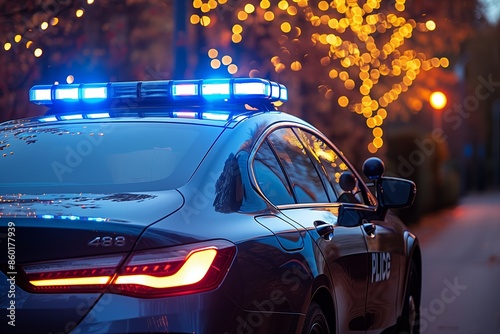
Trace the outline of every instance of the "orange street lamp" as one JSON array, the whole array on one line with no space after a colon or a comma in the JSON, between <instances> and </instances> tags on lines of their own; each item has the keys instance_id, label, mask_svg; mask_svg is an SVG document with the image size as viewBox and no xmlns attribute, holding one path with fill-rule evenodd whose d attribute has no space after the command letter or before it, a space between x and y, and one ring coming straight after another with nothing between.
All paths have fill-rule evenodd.
<instances>
[{"instance_id":1,"label":"orange street lamp","mask_svg":"<svg viewBox=\"0 0 500 334\"><path fill-rule=\"evenodd\" d=\"M447 102L447 98L445 94L439 91L434 91L430 96L429 102L434 109L439 110L443 109L446 106Z\"/></svg>"},{"instance_id":2,"label":"orange street lamp","mask_svg":"<svg viewBox=\"0 0 500 334\"><path fill-rule=\"evenodd\" d=\"M445 94L443 92L439 91L434 91L430 96L429 100L430 104L434 109L435 110L433 114L433 127L436 128L442 128L442 120L441 118L442 116L440 111L446 106L447 102L447 98Z\"/></svg>"}]
</instances>

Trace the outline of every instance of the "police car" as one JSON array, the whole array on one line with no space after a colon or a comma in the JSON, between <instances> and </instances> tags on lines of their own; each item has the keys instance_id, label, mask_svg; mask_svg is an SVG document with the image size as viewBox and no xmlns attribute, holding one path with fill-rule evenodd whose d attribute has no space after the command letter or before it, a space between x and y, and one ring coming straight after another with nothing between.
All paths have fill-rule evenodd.
<instances>
[{"instance_id":1,"label":"police car","mask_svg":"<svg viewBox=\"0 0 500 334\"><path fill-rule=\"evenodd\" d=\"M33 86L28 96L32 102L49 108L42 117L9 121L0 125L0 300L2 333L365 333L418 332L421 279L421 256L417 238L389 209L410 206L416 193L414 182L383 176L384 164L377 158L369 158L363 166L364 180L329 139L305 121L278 111L275 105L287 101L287 88L277 83L258 78L233 78L229 79L179 80Z\"/></svg>"}]
</instances>

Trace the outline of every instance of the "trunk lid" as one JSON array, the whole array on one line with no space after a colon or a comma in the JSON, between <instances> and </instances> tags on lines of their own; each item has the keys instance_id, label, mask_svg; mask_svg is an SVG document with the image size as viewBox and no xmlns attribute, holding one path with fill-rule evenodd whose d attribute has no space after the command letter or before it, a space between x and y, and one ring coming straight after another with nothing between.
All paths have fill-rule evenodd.
<instances>
[{"instance_id":1,"label":"trunk lid","mask_svg":"<svg viewBox=\"0 0 500 334\"><path fill-rule=\"evenodd\" d=\"M91 316L92 308L102 295L116 270L133 248L137 240L145 229L150 225L176 211L183 205L183 197L175 190L150 193L89 194L64 194L0 196L0 263L2 270L0 274L0 306L2 318L7 320L0 323L0 333L20 332L69 333L86 316ZM33 283L55 279L71 281L76 276L87 277L92 275L104 278L103 283L90 289L84 286L77 291L66 286L55 289ZM90 277L93 281L97 277Z\"/></svg>"},{"instance_id":2,"label":"trunk lid","mask_svg":"<svg viewBox=\"0 0 500 334\"><path fill-rule=\"evenodd\" d=\"M0 225L4 228L0 235L0 242L5 245L7 236L5 232L9 223L15 227L16 263L21 264L65 258L85 257L106 254L129 252L142 232L146 227L179 209L183 203L183 197L175 190L148 193L86 194L65 194L4 196L0 197ZM2 265L6 264L6 257L2 255Z\"/></svg>"}]
</instances>

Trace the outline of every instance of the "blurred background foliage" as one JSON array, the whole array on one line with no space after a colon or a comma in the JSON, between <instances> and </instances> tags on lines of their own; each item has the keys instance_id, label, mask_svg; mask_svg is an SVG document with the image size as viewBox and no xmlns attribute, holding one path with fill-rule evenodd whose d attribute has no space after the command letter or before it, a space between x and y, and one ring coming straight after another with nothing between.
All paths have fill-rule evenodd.
<instances>
[{"instance_id":1,"label":"blurred background foliage","mask_svg":"<svg viewBox=\"0 0 500 334\"><path fill-rule=\"evenodd\" d=\"M492 11L478 0L346 0L321 1L291 0L189 0L27 0L19 2L0 0L0 116L0 121L41 114L43 110L27 102L28 89L34 84L90 82L233 76L259 76L282 82L289 88L290 100L281 108L307 120L324 132L359 169L366 158L375 155L385 159L389 174L414 179L419 187L419 196L412 217L453 203L466 191L482 190L499 186L499 140L500 89L500 25L484 16ZM429 102L431 92L442 91L447 98L447 105L439 112Z\"/></svg>"}]
</instances>

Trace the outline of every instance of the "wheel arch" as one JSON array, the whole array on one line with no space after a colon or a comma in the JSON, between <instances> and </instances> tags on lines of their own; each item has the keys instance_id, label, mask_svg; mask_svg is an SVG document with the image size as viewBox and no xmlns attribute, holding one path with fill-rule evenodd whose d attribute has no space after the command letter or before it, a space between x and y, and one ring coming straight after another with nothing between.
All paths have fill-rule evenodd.
<instances>
[{"instance_id":1,"label":"wheel arch","mask_svg":"<svg viewBox=\"0 0 500 334\"><path fill-rule=\"evenodd\" d=\"M312 294L310 303L315 302L320 306L327 319L329 328L332 334L336 333L336 307L335 305L333 288L325 276L318 276L313 285Z\"/></svg>"},{"instance_id":2,"label":"wheel arch","mask_svg":"<svg viewBox=\"0 0 500 334\"><path fill-rule=\"evenodd\" d=\"M404 274L404 282L403 299L408 288L408 279L410 274L411 266L412 261L415 265L418 273L418 280L421 291L422 275L422 258L420 246L418 240L415 235L408 231L405 232L406 238L406 265ZM417 301L417 305L420 306L421 296L419 296L419 300Z\"/></svg>"}]
</instances>

